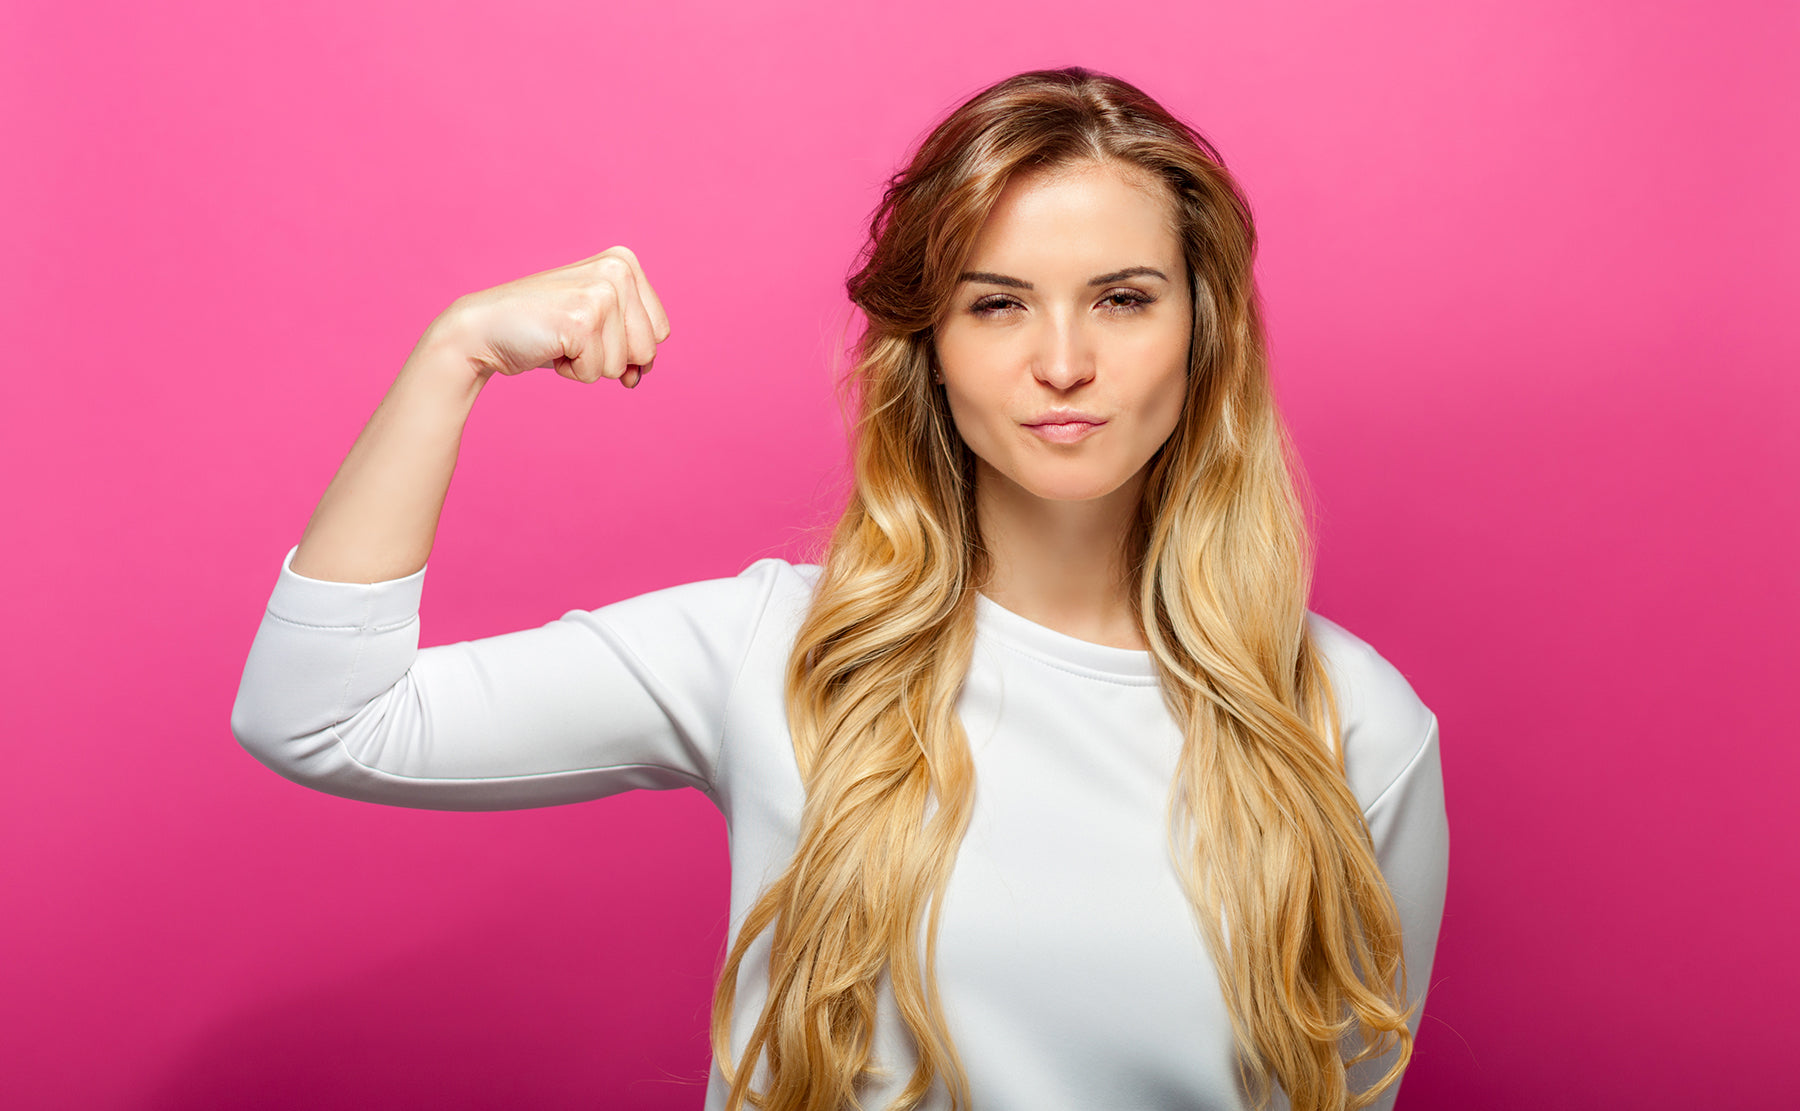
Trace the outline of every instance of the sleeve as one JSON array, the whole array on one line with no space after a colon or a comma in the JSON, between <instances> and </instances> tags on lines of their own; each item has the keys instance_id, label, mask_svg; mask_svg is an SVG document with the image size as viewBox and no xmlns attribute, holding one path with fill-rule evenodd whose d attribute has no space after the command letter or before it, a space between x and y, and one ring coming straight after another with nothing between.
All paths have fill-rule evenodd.
<instances>
[{"instance_id":1,"label":"sleeve","mask_svg":"<svg viewBox=\"0 0 1800 1111\"><path fill-rule=\"evenodd\" d=\"M734 578L689 583L592 610L573 610L537 628L419 649L419 610L425 572L367 585L309 579L290 570L298 545L288 551L248 655L231 716L231 732L251 755L286 778L323 792L388 805L441 810L523 809L589 800L637 788L696 787L718 802L718 758L726 706L785 562L762 559Z\"/></svg>"},{"instance_id":2,"label":"sleeve","mask_svg":"<svg viewBox=\"0 0 1800 1111\"><path fill-rule=\"evenodd\" d=\"M1319 648L1324 652L1339 703L1345 773L1368 826L1378 866L1392 894L1398 915L1406 970L1406 1003L1413 1005L1408 1026L1417 1035L1427 997L1445 903L1449 857L1449 837L1437 715L1420 698L1403 673L1368 643L1338 624L1315 613L1308 617ZM1353 1091L1365 1091L1383 1076L1398 1057L1398 1049L1350 1068L1348 1080ZM1405 1075L1368 1105L1374 1111L1393 1111ZM1341 1042L1346 1061L1363 1047L1354 1029Z\"/></svg>"},{"instance_id":3,"label":"sleeve","mask_svg":"<svg viewBox=\"0 0 1800 1111\"><path fill-rule=\"evenodd\" d=\"M1380 868L1392 892L1400 919L1409 1003L1417 1004L1408 1025L1416 1038L1427 997L1446 897L1449 854L1449 835L1440 752L1438 719L1431 713L1424 740L1399 775L1365 811ZM1397 1050L1354 1067L1350 1077L1353 1088L1361 1090L1376 1082L1397 1057ZM1370 1107L1375 1111L1393 1111L1402 1082L1394 1083Z\"/></svg>"}]
</instances>

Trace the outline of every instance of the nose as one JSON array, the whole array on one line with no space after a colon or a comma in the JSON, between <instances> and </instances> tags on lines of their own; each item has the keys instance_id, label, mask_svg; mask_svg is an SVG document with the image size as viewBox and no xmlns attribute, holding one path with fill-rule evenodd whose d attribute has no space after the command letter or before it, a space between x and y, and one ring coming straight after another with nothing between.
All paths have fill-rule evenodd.
<instances>
[{"instance_id":1,"label":"nose","mask_svg":"<svg viewBox=\"0 0 1800 1111\"><path fill-rule=\"evenodd\" d=\"M1096 354L1092 341L1080 319L1065 315L1046 324L1041 331L1033 363L1033 375L1045 385L1060 391L1067 391L1093 379L1096 372Z\"/></svg>"}]
</instances>

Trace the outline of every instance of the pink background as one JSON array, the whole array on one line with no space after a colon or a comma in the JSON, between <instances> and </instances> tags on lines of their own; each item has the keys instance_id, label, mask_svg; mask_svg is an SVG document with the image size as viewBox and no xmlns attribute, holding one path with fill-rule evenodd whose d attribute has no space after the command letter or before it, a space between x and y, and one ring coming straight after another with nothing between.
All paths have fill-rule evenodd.
<instances>
[{"instance_id":1,"label":"pink background","mask_svg":"<svg viewBox=\"0 0 1800 1111\"><path fill-rule=\"evenodd\" d=\"M1403 1109L1774 1107L1790 1099L1796 997L1796 517L1797 88L1800 8L1788 3L1067 4L401 3L87 5L15 0L0 11L5 515L5 774L0 777L0 1092L17 1107L699 1107L708 1060L703 1031L728 898L723 822L698 793L636 793L582 806L481 816L386 809L305 791L255 765L227 730L241 667L282 557L423 327L456 296L626 243L638 251L674 322L654 377L636 394L538 373L490 385L474 414L427 577L423 644L491 635L805 546L828 513L843 446L828 370L847 307L841 286L884 178L948 108L988 82L1023 69L1081 62L1134 80L1213 138L1255 202L1277 378L1322 512L1316 608L1377 645L1440 716L1453 845L1447 919Z\"/></svg>"}]
</instances>

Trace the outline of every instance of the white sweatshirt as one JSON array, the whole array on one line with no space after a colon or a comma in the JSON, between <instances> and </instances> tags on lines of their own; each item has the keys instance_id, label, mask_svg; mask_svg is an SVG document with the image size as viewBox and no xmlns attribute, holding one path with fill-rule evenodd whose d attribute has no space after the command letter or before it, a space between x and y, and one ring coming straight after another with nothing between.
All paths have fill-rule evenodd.
<instances>
[{"instance_id":1,"label":"white sweatshirt","mask_svg":"<svg viewBox=\"0 0 1800 1111\"><path fill-rule=\"evenodd\" d=\"M636 789L698 788L723 811L731 840L730 941L764 883L778 875L795 849L803 796L783 703L783 669L819 569L765 558L733 578L687 583L507 634L419 649L423 574L366 585L313 580L291 572L289 549L246 663L230 726L247 751L283 776L323 792L390 805L445 810L515 809L578 802ZM1036 624L980 597L975 650L959 707L975 759L976 806L943 902L937 974L946 1022L966 1068L976 1111L1243 1108L1231 1028L1216 972L1168 856L1165 807L1182 737L1161 698L1150 655L1081 641ZM1340 696L1349 784L1368 820L1380 866L1398 902L1412 997L1423 998L1429 981L1445 896L1449 844L1436 719L1399 672L1367 644L1323 617L1308 615ZM871 1086L865 1107L882 1108L905 1083L913 1063L910 1038L884 988L874 1051L890 1077ZM766 997L767 931L745 956L732 1032L734 1054L741 1050ZM723 1108L725 1085L715 1063L704 1106ZM1363 1085L1391 1059L1351 1073ZM948 1107L940 1082L931 1108ZM1398 1084L1375 1106L1392 1107Z\"/></svg>"}]
</instances>

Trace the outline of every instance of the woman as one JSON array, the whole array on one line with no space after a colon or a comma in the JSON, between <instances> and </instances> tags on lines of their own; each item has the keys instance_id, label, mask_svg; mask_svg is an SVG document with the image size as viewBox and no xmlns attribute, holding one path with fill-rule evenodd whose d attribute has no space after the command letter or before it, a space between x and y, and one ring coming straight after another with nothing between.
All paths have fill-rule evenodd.
<instances>
[{"instance_id":1,"label":"woman","mask_svg":"<svg viewBox=\"0 0 1800 1111\"><path fill-rule=\"evenodd\" d=\"M870 322L855 351L855 486L820 568L764 559L734 578L679 586L498 637L417 649L422 577L465 418L486 381L546 365L575 380L640 384L670 326L640 264L626 248L456 300L427 330L283 563L232 714L233 733L260 761L312 788L391 805L497 810L575 802L637 788L697 787L722 808L733 835L730 946L715 998L709 1108L969 1107L1391 1107L1413 1040L1441 917L1448 849L1435 717L1373 648L1307 609L1311 556L1266 368L1247 205L1207 141L1126 82L1073 67L1017 75L969 99L935 130L887 191L848 293Z\"/></svg>"}]
</instances>

